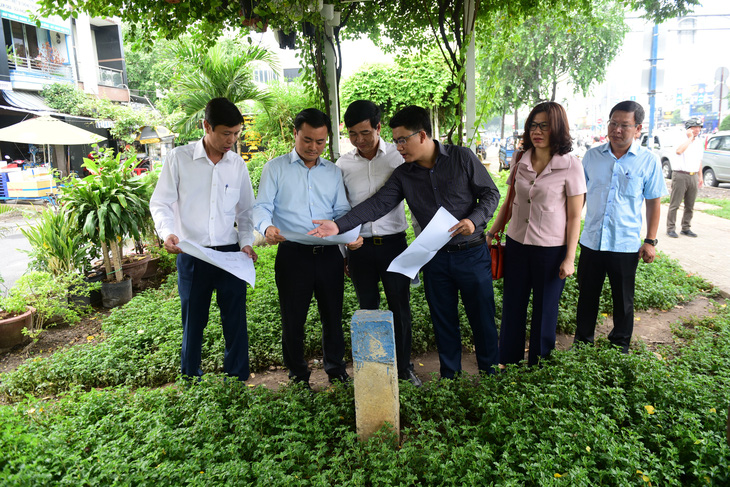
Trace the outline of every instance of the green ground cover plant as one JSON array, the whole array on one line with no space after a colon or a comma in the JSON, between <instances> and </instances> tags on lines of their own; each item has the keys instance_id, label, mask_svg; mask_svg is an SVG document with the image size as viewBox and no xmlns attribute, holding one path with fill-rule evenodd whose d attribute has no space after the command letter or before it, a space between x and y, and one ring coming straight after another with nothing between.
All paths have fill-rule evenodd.
<instances>
[{"instance_id":1,"label":"green ground cover plant","mask_svg":"<svg viewBox=\"0 0 730 487\"><path fill-rule=\"evenodd\" d=\"M102 336L85 344L72 347L48 357L29 360L13 372L0 375L0 395L14 399L30 394L42 395L57 394L77 386L85 389L123 385L156 387L175 380L179 370L179 358L182 330L180 323L180 303L177 291L176 275L172 274L160 288L139 294L128 305L114 310L104 322ZM251 367L255 371L282 364L280 312L274 278L275 247L262 247L258 250L257 288L248 290L247 309ZM668 309L703 292L711 293L711 286L698 276L688 276L674 260L660 253L660 257L653 265L640 264L637 276L636 308L640 309L655 308ZM411 303L413 319L413 354L436 349L429 311L422 286L411 288ZM209 372L222 371L224 343L218 310L214 300L211 308L209 325L205 330L203 346L203 370ZM562 298L558 326L560 331L573 333L578 292L575 277L569 277ZM316 305L313 301L305 325L305 354L309 357L321 356L321 328ZM346 280L343 316L345 343L350 344L349 325L352 315L359 307L351 282ZM460 307L460 320L463 346L472 348L471 332L464 311ZM502 282L497 280L494 285L498 325L501 314ZM606 283L602 298L601 313L611 313L611 295ZM381 292L381 309L387 309L384 293Z\"/></svg>"},{"instance_id":2,"label":"green ground cover plant","mask_svg":"<svg viewBox=\"0 0 730 487\"><path fill-rule=\"evenodd\" d=\"M705 213L727 219L730 219L730 200L726 199L704 198L699 198L697 201L721 207L719 209L715 209L701 210Z\"/></svg>"},{"instance_id":3,"label":"green ground cover plant","mask_svg":"<svg viewBox=\"0 0 730 487\"><path fill-rule=\"evenodd\" d=\"M419 390L404 382L400 390L402 434L400 440L384 431L366 443L357 441L352 385L340 385L315 395L293 385L277 393L210 375L195 385L178 384L158 389L120 387L86 392L75 388L54 399L28 397L18 404L0 407L0 448L0 482L6 485L133 485L137 486L208 485L328 485L359 486L423 485L722 486L730 483L730 449L724 436L730 387L730 314L723 304L714 318L694 319L677 326L680 344L660 358L643 348L625 356L601 341L598 346L557 353L541 368L511 367L498 376L429 382Z\"/></svg>"}]
</instances>

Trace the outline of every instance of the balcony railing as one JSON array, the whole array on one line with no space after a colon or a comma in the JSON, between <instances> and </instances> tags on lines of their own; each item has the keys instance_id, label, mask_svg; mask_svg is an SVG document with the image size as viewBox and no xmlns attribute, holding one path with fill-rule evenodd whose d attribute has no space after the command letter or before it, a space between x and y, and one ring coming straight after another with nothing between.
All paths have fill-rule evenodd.
<instances>
[{"instance_id":1,"label":"balcony railing","mask_svg":"<svg viewBox=\"0 0 730 487\"><path fill-rule=\"evenodd\" d=\"M116 69L102 66L98 66L98 83L105 86L118 87L124 85L123 71Z\"/></svg>"},{"instance_id":2,"label":"balcony railing","mask_svg":"<svg viewBox=\"0 0 730 487\"><path fill-rule=\"evenodd\" d=\"M9 58L9 65L10 69L29 70L35 72L41 72L47 75L67 78L71 78L74 76L70 65L57 63L44 60L41 58L31 58L25 57L13 56Z\"/></svg>"}]
</instances>

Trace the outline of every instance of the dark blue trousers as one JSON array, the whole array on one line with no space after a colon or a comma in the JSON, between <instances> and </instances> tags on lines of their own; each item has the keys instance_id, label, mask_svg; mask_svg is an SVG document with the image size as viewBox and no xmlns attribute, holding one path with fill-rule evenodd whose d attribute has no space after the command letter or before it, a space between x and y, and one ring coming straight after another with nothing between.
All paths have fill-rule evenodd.
<instances>
[{"instance_id":1,"label":"dark blue trousers","mask_svg":"<svg viewBox=\"0 0 730 487\"><path fill-rule=\"evenodd\" d=\"M220 311L225 344L224 357L224 372L243 381L249 378L248 336L246 318L246 282L219 268L186 254L179 254L177 258L178 278L178 287L181 300L183 335L181 355L181 374L192 377L204 374L200 368L203 334L208 322L209 310L213 291L216 290L216 298ZM219 250L228 251L241 251L236 243Z\"/></svg>"},{"instance_id":2,"label":"dark blue trousers","mask_svg":"<svg viewBox=\"0 0 730 487\"><path fill-rule=\"evenodd\" d=\"M462 347L458 311L458 300L460 294L473 335L478 369L488 373L494 373L498 362L498 337L494 318L495 310L494 297L491 273L491 260L487 245L484 244L474 248L452 252L441 249L423 269L425 295L430 309L440 361L440 373L442 378L452 378L461 371L461 357Z\"/></svg>"},{"instance_id":3,"label":"dark blue trousers","mask_svg":"<svg viewBox=\"0 0 730 487\"><path fill-rule=\"evenodd\" d=\"M350 276L358 298L360 309L380 309L380 300L379 281L382 282L389 309L393 314L396 355L399 378L407 380L409 370L413 370L413 365L410 361L412 339L410 299L410 279L402 274L386 271L391 261L407 248L406 237L404 233L384 237L379 245L373 238L364 239L364 245L356 250L347 252Z\"/></svg>"},{"instance_id":4,"label":"dark blue trousers","mask_svg":"<svg viewBox=\"0 0 730 487\"><path fill-rule=\"evenodd\" d=\"M576 331L574 342L593 343L595 329L603 283L608 275L612 295L614 328L608 335L609 341L622 349L623 353L628 353L634 325L634 307L635 279L639 258L638 252L624 252L596 251L582 245L577 274L579 289L579 296L576 319Z\"/></svg>"},{"instance_id":5,"label":"dark blue trousers","mask_svg":"<svg viewBox=\"0 0 730 487\"><path fill-rule=\"evenodd\" d=\"M559 301L564 287L565 280L559 278L559 270L567 250L567 246L547 247L524 245L507 236L505 254L502 322L500 329L500 364L516 364L524 359L524 352L526 332L527 310L530 296L532 292L532 310L528 360L529 365L537 364L539 359L548 357L555 346Z\"/></svg>"}]
</instances>

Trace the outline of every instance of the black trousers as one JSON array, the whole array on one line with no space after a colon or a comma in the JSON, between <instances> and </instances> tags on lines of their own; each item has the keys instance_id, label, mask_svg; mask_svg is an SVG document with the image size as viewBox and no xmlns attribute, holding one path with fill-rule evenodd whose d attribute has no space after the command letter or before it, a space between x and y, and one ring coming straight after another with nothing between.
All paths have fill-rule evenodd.
<instances>
[{"instance_id":1,"label":"black trousers","mask_svg":"<svg viewBox=\"0 0 730 487\"><path fill-rule=\"evenodd\" d=\"M624 253L620 252L596 251L581 245L581 253L577 273L577 277L579 288L579 296L577 308L577 326L574 342L593 343L595 327L598 313L601 292L606 275L608 275L613 301L613 315L614 327L607 338L611 343L622 348L624 353L628 353L633 330L634 318L634 305L635 279L639 256L638 252Z\"/></svg>"},{"instance_id":2,"label":"black trousers","mask_svg":"<svg viewBox=\"0 0 730 487\"><path fill-rule=\"evenodd\" d=\"M410 360L412 337L412 326L410 304L410 278L401 274L386 271L391 261L407 248L407 243L405 233L381 237L364 239L363 246L356 250L348 252L348 265L352 281L358 298L360 309L377 310L380 305L380 295L378 283L382 281L389 310L393 313L397 363L399 378L406 379L408 371L413 369L413 365Z\"/></svg>"},{"instance_id":3,"label":"black trousers","mask_svg":"<svg viewBox=\"0 0 730 487\"><path fill-rule=\"evenodd\" d=\"M289 370L289 378L300 381L308 381L310 374L304 355L304 327L312 297L316 298L322 326L322 343L324 368L329 376L345 374L344 349L344 341L342 329L342 310L344 285L343 258L337 245L319 246L304 245L291 242L283 242L279 244L275 264L275 279L279 295L282 324L282 340L284 364Z\"/></svg>"}]
</instances>

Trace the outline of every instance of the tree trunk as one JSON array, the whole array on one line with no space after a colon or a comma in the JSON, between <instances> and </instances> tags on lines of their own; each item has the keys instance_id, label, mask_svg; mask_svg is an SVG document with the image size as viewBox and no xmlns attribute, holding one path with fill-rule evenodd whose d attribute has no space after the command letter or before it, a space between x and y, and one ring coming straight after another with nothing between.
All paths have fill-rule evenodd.
<instances>
[{"instance_id":1,"label":"tree trunk","mask_svg":"<svg viewBox=\"0 0 730 487\"><path fill-rule=\"evenodd\" d=\"M518 110L519 109L515 108L514 117L514 129L513 134L516 135L518 131Z\"/></svg>"},{"instance_id":2,"label":"tree trunk","mask_svg":"<svg viewBox=\"0 0 730 487\"><path fill-rule=\"evenodd\" d=\"M552 84L552 91L551 102L554 102L556 97L556 93L557 81L554 80Z\"/></svg>"},{"instance_id":3,"label":"tree trunk","mask_svg":"<svg viewBox=\"0 0 730 487\"><path fill-rule=\"evenodd\" d=\"M115 242L111 242L112 257L114 268L114 275L117 282L123 281L122 265L122 261L120 249L119 245Z\"/></svg>"},{"instance_id":4,"label":"tree trunk","mask_svg":"<svg viewBox=\"0 0 730 487\"><path fill-rule=\"evenodd\" d=\"M101 244L102 250L102 254L103 262L106 274L105 279L109 278L112 273L112 268L110 259L109 254L109 249L107 243L102 241Z\"/></svg>"}]
</instances>

